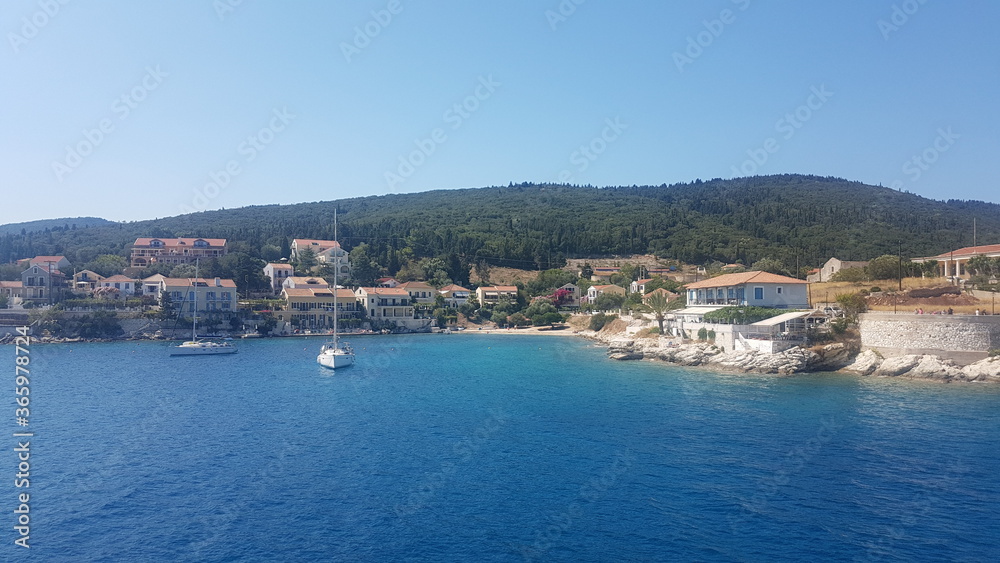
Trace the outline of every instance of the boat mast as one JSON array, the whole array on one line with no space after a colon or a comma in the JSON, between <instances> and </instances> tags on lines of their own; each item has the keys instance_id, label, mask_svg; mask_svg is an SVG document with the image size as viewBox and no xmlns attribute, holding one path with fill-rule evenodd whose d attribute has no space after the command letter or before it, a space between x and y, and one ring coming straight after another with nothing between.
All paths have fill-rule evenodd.
<instances>
[{"instance_id":1,"label":"boat mast","mask_svg":"<svg viewBox=\"0 0 1000 563\"><path fill-rule=\"evenodd\" d=\"M193 285L194 291L194 297L193 302L194 306L192 322L192 341L197 341L196 334L197 306L197 293L198 287L199 265L199 258L196 257L196 274Z\"/></svg>"},{"instance_id":2,"label":"boat mast","mask_svg":"<svg viewBox=\"0 0 1000 563\"><path fill-rule=\"evenodd\" d=\"M338 317L337 302L339 259L340 255L339 250L339 243L337 240L337 208L335 207L334 227L335 231L334 241L338 246L334 250L334 273L333 304L334 322L333 341L335 350L339 347L338 342Z\"/></svg>"}]
</instances>

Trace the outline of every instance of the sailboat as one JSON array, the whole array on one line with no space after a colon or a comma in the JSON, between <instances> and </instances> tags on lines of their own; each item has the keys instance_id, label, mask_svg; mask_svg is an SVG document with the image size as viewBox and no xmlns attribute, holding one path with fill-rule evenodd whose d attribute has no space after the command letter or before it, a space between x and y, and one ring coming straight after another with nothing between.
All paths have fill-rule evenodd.
<instances>
[{"instance_id":1,"label":"sailboat","mask_svg":"<svg viewBox=\"0 0 1000 563\"><path fill-rule=\"evenodd\" d=\"M197 296L199 284L199 268L198 261L196 258L196 274L194 280L194 310L192 314L192 335L190 340L172 348L170 354L172 356L181 356L231 354L235 353L239 350L229 342L219 342L204 340L198 340L196 332L197 316Z\"/></svg>"},{"instance_id":2,"label":"sailboat","mask_svg":"<svg viewBox=\"0 0 1000 563\"><path fill-rule=\"evenodd\" d=\"M316 361L323 366L332 369L347 367L354 363L355 357L353 349L346 342L342 347L339 343L338 327L337 293L338 289L337 278L340 267L339 254L334 262L333 301L333 333L331 341L323 345ZM335 218L334 222L335 232L334 240L337 240L337 213L335 208Z\"/></svg>"}]
</instances>

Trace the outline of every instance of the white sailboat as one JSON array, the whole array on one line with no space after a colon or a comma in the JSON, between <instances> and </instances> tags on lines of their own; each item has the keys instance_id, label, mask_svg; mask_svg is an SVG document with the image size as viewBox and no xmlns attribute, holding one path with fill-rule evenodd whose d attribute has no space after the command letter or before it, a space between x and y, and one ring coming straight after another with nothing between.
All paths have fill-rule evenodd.
<instances>
[{"instance_id":1,"label":"white sailboat","mask_svg":"<svg viewBox=\"0 0 1000 563\"><path fill-rule=\"evenodd\" d=\"M197 296L199 284L199 265L196 259L196 275L194 279L194 292L192 320L192 335L190 340L172 348L170 354L172 356L182 356L232 354L239 350L229 342L219 342L204 340L198 340L196 332L197 314Z\"/></svg>"},{"instance_id":2,"label":"white sailboat","mask_svg":"<svg viewBox=\"0 0 1000 563\"><path fill-rule=\"evenodd\" d=\"M353 364L355 359L355 355L353 350L350 345L346 343L342 346L339 344L338 329L337 293L338 289L337 281L338 273L340 267L339 252L334 263L333 302L334 316L332 340L322 346L320 353L317 357L317 361L320 365L332 369L347 367ZM337 240L337 213L335 208L335 233L334 240Z\"/></svg>"}]
</instances>

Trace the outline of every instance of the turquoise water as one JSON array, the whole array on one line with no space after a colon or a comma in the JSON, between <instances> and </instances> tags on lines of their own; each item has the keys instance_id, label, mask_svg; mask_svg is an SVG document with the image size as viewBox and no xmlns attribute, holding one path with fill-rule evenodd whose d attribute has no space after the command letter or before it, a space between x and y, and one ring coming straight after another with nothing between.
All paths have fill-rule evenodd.
<instances>
[{"instance_id":1,"label":"turquoise water","mask_svg":"<svg viewBox=\"0 0 1000 563\"><path fill-rule=\"evenodd\" d=\"M334 373L314 363L321 339L275 339L240 342L235 357L170 358L165 342L32 346L31 550L16 547L10 524L3 557L52 561L856 561L991 561L1000 559L1000 386L931 384L824 374L792 377L722 375L646 362L611 362L600 349L573 338L471 334L354 338L358 365ZM8 449L7 504L13 511L15 454ZM1 352L13 362L12 346Z\"/></svg>"}]
</instances>

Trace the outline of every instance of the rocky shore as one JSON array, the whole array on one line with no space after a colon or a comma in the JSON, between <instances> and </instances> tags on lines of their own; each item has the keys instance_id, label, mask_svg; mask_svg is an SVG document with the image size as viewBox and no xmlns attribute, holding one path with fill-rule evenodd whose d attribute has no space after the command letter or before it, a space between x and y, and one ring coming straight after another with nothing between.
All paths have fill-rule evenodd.
<instances>
[{"instance_id":1,"label":"rocky shore","mask_svg":"<svg viewBox=\"0 0 1000 563\"><path fill-rule=\"evenodd\" d=\"M681 366L699 366L726 372L788 375L805 372L836 371L866 376L900 377L955 382L989 381L1000 382L1000 357L988 358L967 366L959 366L950 360L928 355L913 355L885 358L870 350L861 351L855 346L839 343L805 349L797 347L778 354L766 354L755 351L725 351L711 344L702 342L681 342L676 338L655 336L639 337L629 334L619 325L599 332L585 331L578 334L607 345L609 358L616 360L634 360L649 359L662 361Z\"/></svg>"}]
</instances>

